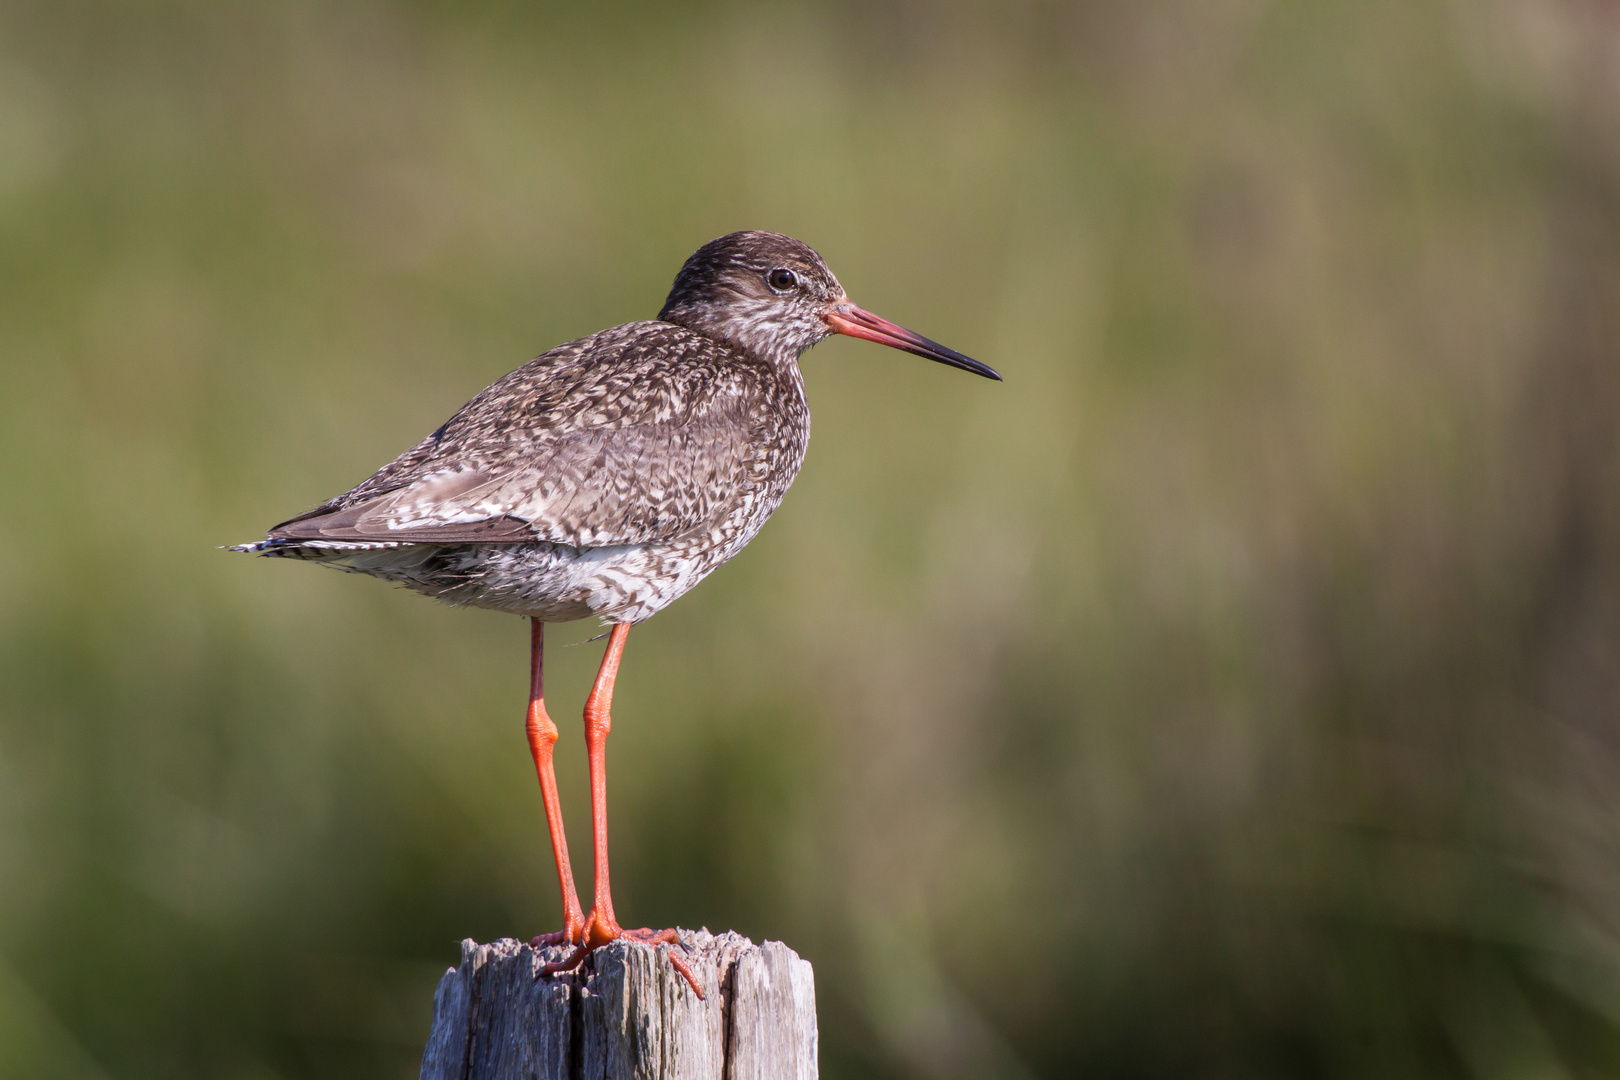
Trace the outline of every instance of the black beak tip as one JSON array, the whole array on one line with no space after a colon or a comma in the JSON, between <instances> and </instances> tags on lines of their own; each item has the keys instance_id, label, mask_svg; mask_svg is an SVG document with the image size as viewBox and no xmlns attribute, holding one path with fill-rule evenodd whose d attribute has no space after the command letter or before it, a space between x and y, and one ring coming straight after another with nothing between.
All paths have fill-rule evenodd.
<instances>
[{"instance_id":1,"label":"black beak tip","mask_svg":"<svg viewBox=\"0 0 1620 1080\"><path fill-rule=\"evenodd\" d=\"M946 363L997 382L1003 382L1002 376L994 369L988 365L953 350L941 350L950 356Z\"/></svg>"}]
</instances>

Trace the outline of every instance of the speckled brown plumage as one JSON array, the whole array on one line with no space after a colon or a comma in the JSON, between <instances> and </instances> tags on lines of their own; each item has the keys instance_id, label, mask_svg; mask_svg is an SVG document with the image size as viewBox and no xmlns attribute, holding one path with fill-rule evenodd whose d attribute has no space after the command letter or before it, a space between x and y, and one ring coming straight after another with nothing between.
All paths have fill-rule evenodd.
<instances>
[{"instance_id":1,"label":"speckled brown plumage","mask_svg":"<svg viewBox=\"0 0 1620 1080\"><path fill-rule=\"evenodd\" d=\"M802 464L811 426L797 356L833 332L857 333L995 377L987 368L915 335L897 342L839 325L856 314L882 324L848 302L836 279L813 249L779 234L746 231L715 240L686 260L658 320L626 324L556 347L489 386L426 438L355 488L270 530L268 539L235 550L306 559L395 581L442 600L558 621L594 615L609 623L640 622L676 599L750 541L778 505Z\"/></svg>"}]
</instances>

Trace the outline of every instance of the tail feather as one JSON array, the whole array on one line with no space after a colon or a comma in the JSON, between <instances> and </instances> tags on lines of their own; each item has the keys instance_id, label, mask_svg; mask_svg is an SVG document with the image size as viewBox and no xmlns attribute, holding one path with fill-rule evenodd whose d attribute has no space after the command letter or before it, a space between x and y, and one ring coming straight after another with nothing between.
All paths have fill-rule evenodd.
<instances>
[{"instance_id":1,"label":"tail feather","mask_svg":"<svg viewBox=\"0 0 1620 1080\"><path fill-rule=\"evenodd\" d=\"M375 543L363 544L284 538L271 538L246 544L228 546L224 550L270 557L292 558L306 560L329 560L358 552L390 549L402 546L396 543Z\"/></svg>"}]
</instances>

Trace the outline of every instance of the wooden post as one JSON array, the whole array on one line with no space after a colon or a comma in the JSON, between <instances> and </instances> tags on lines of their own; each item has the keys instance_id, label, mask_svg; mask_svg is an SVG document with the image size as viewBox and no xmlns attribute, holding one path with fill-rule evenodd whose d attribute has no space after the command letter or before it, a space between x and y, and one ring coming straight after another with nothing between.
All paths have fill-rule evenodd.
<instances>
[{"instance_id":1,"label":"wooden post","mask_svg":"<svg viewBox=\"0 0 1620 1080\"><path fill-rule=\"evenodd\" d=\"M702 931L680 931L685 959L705 992L702 1001L661 953L670 948L620 940L600 949L577 971L539 978L540 967L569 953L563 948L534 949L507 938L485 946L463 940L461 965L446 972L435 994L433 1026L423 1058L420 1080L814 1080L817 1076L817 1034L812 966L778 941L758 946L731 931L718 936Z\"/></svg>"}]
</instances>

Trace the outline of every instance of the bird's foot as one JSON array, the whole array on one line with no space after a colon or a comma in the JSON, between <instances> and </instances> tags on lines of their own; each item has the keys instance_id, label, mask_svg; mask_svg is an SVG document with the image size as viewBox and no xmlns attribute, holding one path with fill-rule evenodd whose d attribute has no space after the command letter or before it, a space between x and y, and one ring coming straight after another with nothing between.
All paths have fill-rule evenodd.
<instances>
[{"instance_id":1,"label":"bird's foot","mask_svg":"<svg viewBox=\"0 0 1620 1080\"><path fill-rule=\"evenodd\" d=\"M540 971L543 976L573 970L598 948L622 937L649 944L680 947L677 930L673 929L655 930L644 928L625 930L610 918L605 920L594 910L586 918L586 927L580 938L565 941L576 946L574 953L562 961L548 964ZM672 948L664 952L672 966L686 981L701 1001L704 997L702 989L684 958ZM551 944L564 944L563 932L535 938L536 943Z\"/></svg>"},{"instance_id":2,"label":"bird's foot","mask_svg":"<svg viewBox=\"0 0 1620 1080\"><path fill-rule=\"evenodd\" d=\"M565 924L562 930L535 936L530 942L531 947L536 948L561 945L583 945L587 935L587 920L576 910L565 913Z\"/></svg>"}]
</instances>

